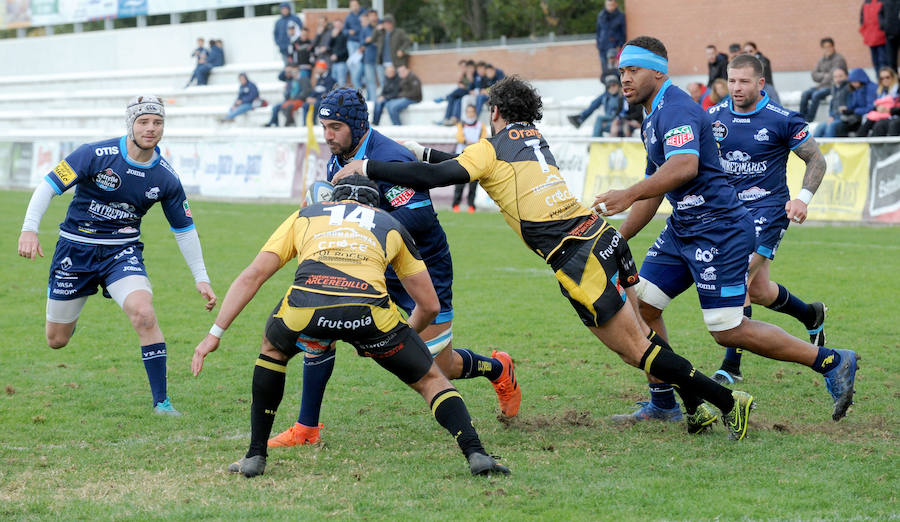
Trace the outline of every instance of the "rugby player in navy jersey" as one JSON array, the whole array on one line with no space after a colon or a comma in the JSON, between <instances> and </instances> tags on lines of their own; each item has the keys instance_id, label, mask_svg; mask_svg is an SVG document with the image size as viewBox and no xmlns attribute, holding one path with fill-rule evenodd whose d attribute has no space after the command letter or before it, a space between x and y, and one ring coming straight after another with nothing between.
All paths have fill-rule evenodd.
<instances>
[{"instance_id":1,"label":"rugby player in navy jersey","mask_svg":"<svg viewBox=\"0 0 900 522\"><path fill-rule=\"evenodd\" d=\"M629 104L643 104L647 116L642 126L643 143L647 151L646 179L625 189L609 191L596 197L594 207L604 215L614 215L632 208L620 230L625 239L631 238L651 220L665 195L674 209L659 237L649 250L640 270L640 284L637 289L642 317L658 336L666 337L662 313L671 300L692 286L696 288L707 329L722 346L743 348L770 358L803 364L824 375L826 385L833 398L832 418L836 421L843 417L851 403L858 358L856 352L816 346L791 336L776 326L746 318L743 314L749 258L756 246L756 235L752 216L738 199L719 161L719 154L707 114L683 91L674 86L667 76L667 52L661 41L643 35L630 41L620 55L619 70L624 94ZM651 419L680 420L681 413L668 384L651 382L651 401L632 414L617 416L616 420L637 421Z\"/></svg>"},{"instance_id":2,"label":"rugby player in navy jersey","mask_svg":"<svg viewBox=\"0 0 900 522\"><path fill-rule=\"evenodd\" d=\"M391 183L378 182L380 197L378 206L402 224L410 234L422 256L440 300L441 312L421 334L440 369L451 379L487 378L495 389L502 413L509 418L517 415L521 401L521 390L516 380L512 358L507 353L494 350L489 358L468 349L452 347L452 290L453 268L447 239L432 205L428 191L417 190ZM325 139L332 153L328 166L328 180L350 160L370 158L388 162L411 162L415 159L404 146L370 128L366 103L361 94L353 89L344 88L331 91L320 101L318 117L323 127ZM322 354L304 354L301 406L297 422L269 441L269 447L292 446L319 442L319 416L325 389L335 363L335 350ZM412 312L414 303L392 269L388 268L386 278L390 297L408 314Z\"/></svg>"},{"instance_id":3,"label":"rugby player in navy jersey","mask_svg":"<svg viewBox=\"0 0 900 522\"><path fill-rule=\"evenodd\" d=\"M770 100L765 88L762 63L754 56L746 54L733 59L727 69L730 100L709 108L713 135L719 146L720 162L739 199L752 215L756 228L755 249L749 264L748 295L743 311L746 317L752 317L751 302L794 317L806 327L812 344L825 346L824 327L826 308L822 302L806 303L770 278L770 264L791 221L800 224L805 221L809 202L823 179L826 169L825 159L811 135L807 122L799 113L787 110ZM743 379L740 369L741 348L727 348L721 367L712 377L721 383L730 384ZM785 180L787 160L791 150L806 163L801 192L792 200Z\"/></svg>"},{"instance_id":4,"label":"rugby player in navy jersey","mask_svg":"<svg viewBox=\"0 0 900 522\"><path fill-rule=\"evenodd\" d=\"M49 347L57 349L66 346L75 330L77 320L88 297L102 287L104 296L112 298L128 316L139 338L143 360L150 385L154 410L158 414L180 416L168 397L166 372L167 348L152 305L152 289L143 260L143 244L140 240L141 219L152 206L159 201L194 278L197 290L206 301L206 309L211 310L216 305L216 296L210 285L191 211L179 178L157 148L163 134L165 111L163 103L157 96L137 96L126 107L126 136L82 145L63 160L40 182L29 203L18 244L18 255L31 259L44 255L37 235L39 224L53 197L75 187L75 193L60 229L59 238L51 264L46 312L46 336Z\"/></svg>"},{"instance_id":5,"label":"rugby player in navy jersey","mask_svg":"<svg viewBox=\"0 0 900 522\"><path fill-rule=\"evenodd\" d=\"M421 189L478 181L497 204L507 222L531 250L547 261L557 278L561 292L570 302L585 326L626 363L677 385L690 414L687 424L689 432L703 431L717 417L703 400L708 400L729 419L730 437L739 440L745 436L752 397L744 392L731 392L694 368L689 361L676 354L660 336L650 337L651 331L639 318L633 286L638 282L636 268L627 244L614 227L580 203L568 189L547 142L533 123L542 117L542 101L532 85L513 75L492 86L489 99L492 136L467 147L458 155L440 152L412 143L407 144L417 158L435 164L393 163L368 159L351 161L335 177L336 181L354 173L367 174L371 179Z\"/></svg>"},{"instance_id":6,"label":"rugby player in navy jersey","mask_svg":"<svg viewBox=\"0 0 900 522\"><path fill-rule=\"evenodd\" d=\"M388 213L374 207L380 198L379 189L370 180L358 175L335 185L332 201L317 203L294 212L273 233L251 264L231 283L211 331L195 349L191 367L195 377L201 372L205 356L218 348L224 332L268 279L295 257L298 264L293 281L267 321L261 349L253 371L250 444L246 455L228 467L229 471L251 477L265 473L268 438L284 391L286 368L290 359L302 351L319 353L331 349L329 339L343 340L353 345L360 356L369 357L420 394L430 406L433 416L453 437L467 459L472 475L510 474L509 469L499 464L484 450L461 395L441 372L419 335L439 313L440 304L428 272L410 234ZM385 273L389 264L415 305L407 322L401 317L396 304L389 297Z\"/></svg>"}]
</instances>

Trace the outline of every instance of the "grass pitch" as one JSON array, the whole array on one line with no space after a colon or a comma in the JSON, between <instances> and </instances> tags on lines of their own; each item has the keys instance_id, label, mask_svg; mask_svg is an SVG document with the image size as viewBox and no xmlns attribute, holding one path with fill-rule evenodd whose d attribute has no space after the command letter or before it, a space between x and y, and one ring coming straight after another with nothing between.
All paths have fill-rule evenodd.
<instances>
[{"instance_id":1,"label":"grass pitch","mask_svg":"<svg viewBox=\"0 0 900 522\"><path fill-rule=\"evenodd\" d=\"M46 257L34 263L15 256L16 242L29 193L4 192L0 194L0 332L0 429L0 519L310 519L314 517L421 520L880 519L898 518L900 366L897 289L900 228L797 226L791 228L773 266L773 278L807 300L822 300L830 307L827 328L830 346L855 348L862 357L855 404L844 421L831 422L831 400L819 375L803 367L746 355L742 388L756 395L758 403L746 441L730 442L721 424L708 434L690 437L681 425L648 424L625 428L609 425L606 416L628 411L647 394L643 374L625 365L586 330L559 291L549 268L527 249L497 214L440 214L450 240L456 270L454 344L484 353L496 348L512 353L524 394L518 418L501 423L494 391L485 379L456 381L487 449L513 470L512 477L472 478L451 437L432 418L421 398L384 370L342 344L323 410L323 444L271 451L266 475L250 480L226 473L225 466L243 454L249 439L250 380L265 318L292 279L293 265L277 274L242 313L196 380L190 374L190 357L215 317L207 313L158 206L144 220L145 259L154 285L156 311L168 344L169 392L184 418L154 417L136 335L116 304L97 295L88 301L71 344L58 352L46 347L43 334L48 265L69 197L58 198L44 218L41 237ZM193 209L214 289L222 299L231 281L250 260L293 205L196 202ZM717 369L722 353L705 330L694 293L688 291L665 312L672 346L708 374ZM288 368L288 383L274 429L286 429L297 417L302 367L296 360ZM803 336L803 328L791 318L757 307L754 315ZM630 244L639 261L663 223L656 220Z\"/></svg>"}]
</instances>

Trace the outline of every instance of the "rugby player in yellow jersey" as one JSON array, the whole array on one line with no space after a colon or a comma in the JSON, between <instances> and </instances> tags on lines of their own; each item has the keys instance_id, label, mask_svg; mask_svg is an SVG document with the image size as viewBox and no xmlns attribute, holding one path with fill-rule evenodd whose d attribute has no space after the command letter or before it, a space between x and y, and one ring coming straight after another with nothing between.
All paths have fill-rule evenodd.
<instances>
[{"instance_id":1,"label":"rugby player in yellow jersey","mask_svg":"<svg viewBox=\"0 0 900 522\"><path fill-rule=\"evenodd\" d=\"M544 138L533 123L542 117L542 103L539 95L529 83L512 75L492 86L489 101L492 136L469 146L458 156L410 144L410 148L419 158L432 164L388 163L371 160L352 161L333 178L338 180L356 173L418 189L464 183L477 180L498 205L507 222L520 236L528 247L547 261L559 281L561 292L568 298L583 322L603 343L629 364L676 385L688 411L687 426L689 432L698 432L710 426L718 418L703 401L708 400L724 414L731 438L740 439L745 436L750 409L747 394L728 390L696 370L689 361L678 355L642 322L636 308L637 300L632 287L639 280L627 242L611 225L580 203L569 191Z\"/></svg>"},{"instance_id":2,"label":"rugby player in yellow jersey","mask_svg":"<svg viewBox=\"0 0 900 522\"><path fill-rule=\"evenodd\" d=\"M509 470L487 455L474 428L463 399L434 363L431 354L416 332L425 329L439 312L438 299L425 265L406 229L387 213L374 207L379 202L378 186L362 176L348 177L335 187L331 201L308 206L288 217L269 239L255 259L231 285L209 335L196 347L191 364L195 376L201 372L205 356L218 348L221 337L266 280L296 256L299 265L293 283L267 321L261 351L253 372L250 446L246 455L227 469L250 477L263 474L266 465L267 443L284 390L286 366L289 359L302 351L312 352L328 350L335 339L351 343L361 356L370 357L415 390L429 403L435 419L454 436L474 475L509 474ZM384 274L389 263L416 304L406 323L388 296Z\"/></svg>"}]
</instances>

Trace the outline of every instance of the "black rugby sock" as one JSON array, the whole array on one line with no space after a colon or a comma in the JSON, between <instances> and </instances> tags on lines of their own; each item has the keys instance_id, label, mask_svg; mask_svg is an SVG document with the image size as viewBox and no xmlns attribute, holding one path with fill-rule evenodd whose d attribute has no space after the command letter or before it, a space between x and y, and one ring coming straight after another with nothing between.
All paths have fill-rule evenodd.
<instances>
[{"instance_id":1,"label":"black rugby sock","mask_svg":"<svg viewBox=\"0 0 900 522\"><path fill-rule=\"evenodd\" d=\"M720 385L695 369L688 360L674 353L674 351L664 349L658 344L652 343L642 357L640 363L640 368L654 376L678 387L680 393L686 392L692 396L701 398L708 401L724 412L730 411L733 407L734 402L730 390Z\"/></svg>"},{"instance_id":2,"label":"black rugby sock","mask_svg":"<svg viewBox=\"0 0 900 522\"><path fill-rule=\"evenodd\" d=\"M258 455L267 456L267 441L270 435L277 409L282 399L284 390L286 373L286 363L264 355L260 354L254 369L252 385L251 424L251 441L246 457L252 457Z\"/></svg>"},{"instance_id":3,"label":"black rugby sock","mask_svg":"<svg viewBox=\"0 0 900 522\"><path fill-rule=\"evenodd\" d=\"M681 398L686 412L689 414L694 414L698 406L704 402L699 398L696 394L688 390L683 389L675 383L673 386ZM650 333L647 337L651 342L651 348L653 344L659 345L662 349L674 353L674 351L671 347L661 335L651 329ZM651 383L651 401L654 397L653 389L655 387ZM656 399L659 401L663 398L661 397ZM674 395L671 401L674 402ZM661 392L657 390L657 395Z\"/></svg>"},{"instance_id":4,"label":"black rugby sock","mask_svg":"<svg viewBox=\"0 0 900 522\"><path fill-rule=\"evenodd\" d=\"M779 284L778 287L778 295L774 302L766 307L772 310L790 315L800 321L809 329L815 325L816 317L815 309L799 298L789 292L786 288Z\"/></svg>"},{"instance_id":5,"label":"black rugby sock","mask_svg":"<svg viewBox=\"0 0 900 522\"><path fill-rule=\"evenodd\" d=\"M431 410L437 422L453 435L458 445L466 457L473 453L486 454L471 420L465 404L461 396L456 389L450 388L437 393L431 401Z\"/></svg>"}]
</instances>

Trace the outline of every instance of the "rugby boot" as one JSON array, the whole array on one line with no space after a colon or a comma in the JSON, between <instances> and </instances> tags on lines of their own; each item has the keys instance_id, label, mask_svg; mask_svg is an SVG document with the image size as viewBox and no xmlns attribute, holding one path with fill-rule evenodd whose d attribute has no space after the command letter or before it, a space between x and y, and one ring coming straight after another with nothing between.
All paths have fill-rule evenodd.
<instances>
[{"instance_id":1,"label":"rugby boot","mask_svg":"<svg viewBox=\"0 0 900 522\"><path fill-rule=\"evenodd\" d=\"M619 414L611 416L610 420L615 423L632 424L643 421L650 420L655 420L671 422L679 422L683 420L682 412L678 403L674 408L668 409L660 408L648 401L640 401L635 403L642 407L632 413L626 414Z\"/></svg>"},{"instance_id":2,"label":"rugby boot","mask_svg":"<svg viewBox=\"0 0 900 522\"><path fill-rule=\"evenodd\" d=\"M480 453L472 453L467 457L472 475L490 476L492 474L498 474L509 475L510 471L508 468L498 463L493 457Z\"/></svg>"},{"instance_id":3,"label":"rugby boot","mask_svg":"<svg viewBox=\"0 0 900 522\"><path fill-rule=\"evenodd\" d=\"M240 473L248 478L264 474L266 463L266 457L262 455L257 455L252 457L244 457L228 466L227 470L232 473Z\"/></svg>"},{"instance_id":4,"label":"rugby boot","mask_svg":"<svg viewBox=\"0 0 900 522\"><path fill-rule=\"evenodd\" d=\"M491 357L500 361L503 367L501 375L495 380L491 382L498 397L501 413L507 417L514 417L518 412L521 402L521 390L518 385L515 374L513 362L509 354L495 350L491 353Z\"/></svg>"},{"instance_id":5,"label":"rugby boot","mask_svg":"<svg viewBox=\"0 0 900 522\"><path fill-rule=\"evenodd\" d=\"M297 422L287 430L271 438L267 442L267 447L271 448L280 447L290 447L300 445L315 444L320 441L320 437L319 430L325 427L321 423L316 427L308 427Z\"/></svg>"},{"instance_id":6,"label":"rugby boot","mask_svg":"<svg viewBox=\"0 0 900 522\"><path fill-rule=\"evenodd\" d=\"M821 302L814 302L809 305L814 308L816 312L816 321L812 328L808 329L811 343L817 346L825 346L826 342L824 327L827 311L827 307Z\"/></svg>"},{"instance_id":7,"label":"rugby boot","mask_svg":"<svg viewBox=\"0 0 900 522\"><path fill-rule=\"evenodd\" d=\"M734 405L730 412L723 412L723 423L730 433L728 437L732 440L740 440L745 437L747 430L750 411L755 408L754 398L750 394L740 391L733 391L732 395L734 399Z\"/></svg>"},{"instance_id":8,"label":"rugby boot","mask_svg":"<svg viewBox=\"0 0 900 522\"><path fill-rule=\"evenodd\" d=\"M738 382L743 381L742 375L739 371L735 372L731 372L727 370L723 369L719 369L713 374L712 379L717 383L723 386L730 386Z\"/></svg>"},{"instance_id":9,"label":"rugby boot","mask_svg":"<svg viewBox=\"0 0 900 522\"><path fill-rule=\"evenodd\" d=\"M832 396L834 401L834 407L832 417L834 421L838 421L846 415L846 411L853 402L852 400L854 392L855 375L857 370L857 361L859 357L854 351L843 349L841 350L834 350L841 355L841 362L834 368L824 374L826 387Z\"/></svg>"},{"instance_id":10,"label":"rugby boot","mask_svg":"<svg viewBox=\"0 0 900 522\"><path fill-rule=\"evenodd\" d=\"M166 415L168 416L179 417L183 415L173 407L168 396L164 401L160 402L155 405L153 410L155 414L160 415Z\"/></svg>"},{"instance_id":11,"label":"rugby boot","mask_svg":"<svg viewBox=\"0 0 900 522\"><path fill-rule=\"evenodd\" d=\"M701 432L708 429L717 421L718 417L706 403L702 403L698 407L694 414L687 414L686 419L687 431L692 434Z\"/></svg>"}]
</instances>

